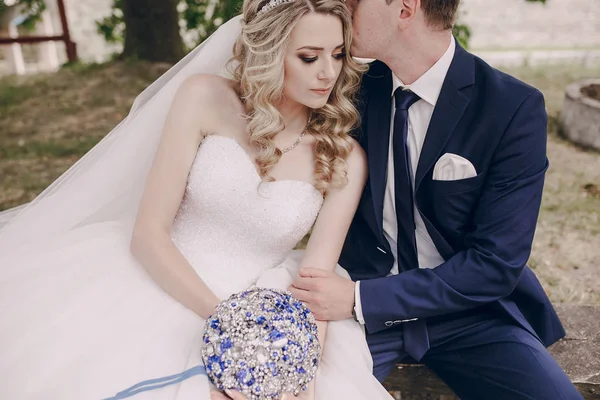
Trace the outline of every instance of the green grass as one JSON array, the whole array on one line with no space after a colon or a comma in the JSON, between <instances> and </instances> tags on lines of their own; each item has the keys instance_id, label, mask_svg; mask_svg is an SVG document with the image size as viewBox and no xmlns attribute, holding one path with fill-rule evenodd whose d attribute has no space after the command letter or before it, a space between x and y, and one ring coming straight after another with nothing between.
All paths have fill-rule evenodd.
<instances>
[{"instance_id":1,"label":"green grass","mask_svg":"<svg viewBox=\"0 0 600 400\"><path fill-rule=\"evenodd\" d=\"M78 138L66 138L61 140L55 139L46 140L42 141L34 140L27 142L23 140L6 141L0 149L0 158L5 160L14 159L47 158L61 158L73 156L78 157L85 153L98 143L99 138L91 137L81 136Z\"/></svg>"},{"instance_id":2,"label":"green grass","mask_svg":"<svg viewBox=\"0 0 600 400\"><path fill-rule=\"evenodd\" d=\"M10 108L19 104L27 99L32 96L35 92L34 88L29 85L20 85L16 82L10 82L8 78L0 88L0 107L7 112L10 112Z\"/></svg>"},{"instance_id":3,"label":"green grass","mask_svg":"<svg viewBox=\"0 0 600 400\"><path fill-rule=\"evenodd\" d=\"M104 64L73 64L55 73L20 77L0 77L0 211L30 201L100 140L126 116L135 97L170 66L162 64L113 62Z\"/></svg>"}]
</instances>

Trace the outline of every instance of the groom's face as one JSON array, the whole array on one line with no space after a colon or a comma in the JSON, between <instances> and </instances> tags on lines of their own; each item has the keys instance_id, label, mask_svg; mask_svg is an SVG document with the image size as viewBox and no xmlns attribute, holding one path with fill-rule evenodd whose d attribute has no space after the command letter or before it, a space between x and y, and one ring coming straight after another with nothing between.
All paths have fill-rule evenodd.
<instances>
[{"instance_id":1,"label":"groom's face","mask_svg":"<svg viewBox=\"0 0 600 400\"><path fill-rule=\"evenodd\" d=\"M353 22L353 39L351 49L351 54L356 57L367 58L380 58L390 46L397 24L396 7L393 0L389 5L385 0L347 0L347 5L351 13Z\"/></svg>"}]
</instances>

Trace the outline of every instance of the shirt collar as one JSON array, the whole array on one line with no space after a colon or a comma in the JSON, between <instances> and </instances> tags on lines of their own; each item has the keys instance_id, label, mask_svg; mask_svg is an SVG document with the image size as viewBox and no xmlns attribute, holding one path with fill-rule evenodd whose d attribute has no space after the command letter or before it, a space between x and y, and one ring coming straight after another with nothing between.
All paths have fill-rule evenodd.
<instances>
[{"instance_id":1,"label":"shirt collar","mask_svg":"<svg viewBox=\"0 0 600 400\"><path fill-rule=\"evenodd\" d=\"M392 90L392 97L397 87L402 87L406 90L410 90L416 94L422 99L431 105L435 107L438 98L444 81L454 56L456 46L454 37L452 37L448 48L439 60L426 72L411 85L404 85L402 81L392 72L393 85Z\"/></svg>"}]
</instances>

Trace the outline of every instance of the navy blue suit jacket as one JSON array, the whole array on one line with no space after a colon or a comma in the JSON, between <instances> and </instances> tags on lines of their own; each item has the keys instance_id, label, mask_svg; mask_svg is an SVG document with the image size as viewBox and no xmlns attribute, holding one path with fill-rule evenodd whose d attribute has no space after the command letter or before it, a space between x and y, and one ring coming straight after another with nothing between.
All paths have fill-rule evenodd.
<instances>
[{"instance_id":1,"label":"navy blue suit jacket","mask_svg":"<svg viewBox=\"0 0 600 400\"><path fill-rule=\"evenodd\" d=\"M381 229L389 143L392 81L390 69L381 62L374 62L363 79L359 99L362 122L357 138L368 155L369 178L341 254L340 265L346 269L354 280L361 280L361 301L368 334L387 329L386 321L432 317L456 313L487 304L505 314L536 336L547 346L564 336L564 330L548 298L534 274L526 264L529 257L540 206L545 172L548 166L546 155L547 118L543 96L538 90L494 69L458 45L446 77L429 126L418 164L414 186L416 206L434 243L445 262L432 270L400 265L398 275L386 277L395 261ZM436 161L445 153L455 153L471 161L478 176L456 181L433 181L432 171ZM405 223L413 225L408 217Z\"/></svg>"}]
</instances>

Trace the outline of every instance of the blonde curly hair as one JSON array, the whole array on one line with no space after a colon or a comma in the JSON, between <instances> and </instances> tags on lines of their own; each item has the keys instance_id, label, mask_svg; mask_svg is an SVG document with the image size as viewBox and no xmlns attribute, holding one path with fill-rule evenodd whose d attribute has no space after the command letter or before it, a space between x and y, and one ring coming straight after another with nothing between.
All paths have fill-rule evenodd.
<instances>
[{"instance_id":1,"label":"blonde curly hair","mask_svg":"<svg viewBox=\"0 0 600 400\"><path fill-rule=\"evenodd\" d=\"M322 13L339 17L342 23L346 54L340 74L325 106L311 111L307 132L313 136L315 141L315 187L325 196L331 186L344 186L347 182L347 167L346 160L352 148L350 133L358 124L359 114L353 103L354 97L359 86L361 74L365 69L349 55L352 31L350 14L342 0L296 0L278 5L271 10L258 13L270 0L245 0L243 8L243 24L242 32L234 47L234 56L231 61L237 64L233 72L233 86L245 105L248 119L247 129L251 145L259 150L256 160L261 177L268 181L274 181L268 172L281 159L282 153L274 144L273 138L284 129L283 118L274 105L282 98L284 82L284 58L292 31L302 16L311 12Z\"/></svg>"}]
</instances>

